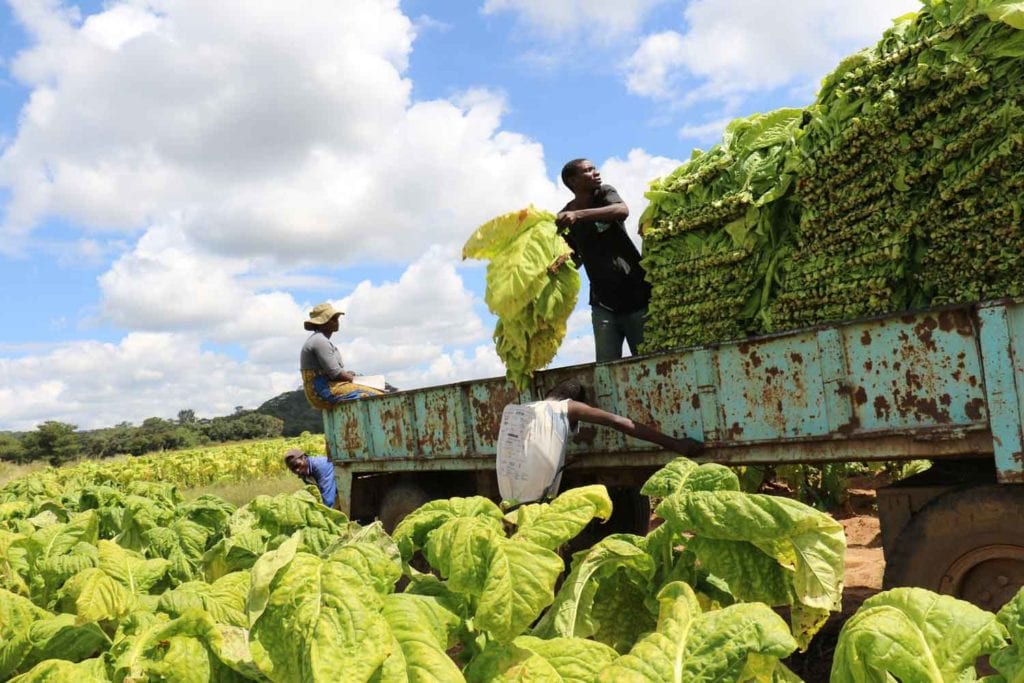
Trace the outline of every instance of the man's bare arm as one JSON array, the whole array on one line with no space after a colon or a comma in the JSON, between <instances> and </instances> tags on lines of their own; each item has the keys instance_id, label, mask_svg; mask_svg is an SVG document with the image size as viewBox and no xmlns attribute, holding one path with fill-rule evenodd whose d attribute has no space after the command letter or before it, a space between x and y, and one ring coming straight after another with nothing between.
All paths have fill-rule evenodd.
<instances>
[{"instance_id":1,"label":"man's bare arm","mask_svg":"<svg viewBox=\"0 0 1024 683\"><path fill-rule=\"evenodd\" d=\"M578 401L570 400L568 406L568 415L571 421L581 421L606 426L633 437L654 443L668 450L687 456L695 455L703 449L703 444L699 441L689 438L677 439L667 435L651 427L636 422L628 418L611 413Z\"/></svg>"},{"instance_id":2,"label":"man's bare arm","mask_svg":"<svg viewBox=\"0 0 1024 683\"><path fill-rule=\"evenodd\" d=\"M605 220L609 221L624 220L629 216L628 206L623 202L617 202L604 206L584 209L564 211L559 213L556 218L556 224L560 227L567 227L583 220L594 221Z\"/></svg>"}]
</instances>

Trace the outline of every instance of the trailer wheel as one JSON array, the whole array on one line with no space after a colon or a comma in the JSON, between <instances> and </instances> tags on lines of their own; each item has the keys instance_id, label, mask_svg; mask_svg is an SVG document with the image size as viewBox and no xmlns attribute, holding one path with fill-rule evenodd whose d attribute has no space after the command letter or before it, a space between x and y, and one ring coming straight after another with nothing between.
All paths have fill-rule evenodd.
<instances>
[{"instance_id":1,"label":"trailer wheel","mask_svg":"<svg viewBox=\"0 0 1024 683\"><path fill-rule=\"evenodd\" d=\"M393 485L387 490L382 499L379 508L378 517L387 532L391 533L401 520L410 513L432 499L423 488L411 482L400 482Z\"/></svg>"},{"instance_id":2,"label":"trailer wheel","mask_svg":"<svg viewBox=\"0 0 1024 683\"><path fill-rule=\"evenodd\" d=\"M994 612L1012 598L1024 585L1024 534L1019 523L1024 517L1024 486L1019 490L1011 486L986 485L951 491L936 498L918 512L898 537L885 568L884 587L917 586L963 599Z\"/></svg>"}]
</instances>

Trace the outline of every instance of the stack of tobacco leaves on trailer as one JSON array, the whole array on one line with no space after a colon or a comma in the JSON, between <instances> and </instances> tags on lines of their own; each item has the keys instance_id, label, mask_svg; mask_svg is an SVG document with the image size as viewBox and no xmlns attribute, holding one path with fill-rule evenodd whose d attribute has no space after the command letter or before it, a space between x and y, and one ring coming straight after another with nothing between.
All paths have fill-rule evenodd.
<instances>
[{"instance_id":1,"label":"stack of tobacco leaves on trailer","mask_svg":"<svg viewBox=\"0 0 1024 683\"><path fill-rule=\"evenodd\" d=\"M645 196L651 201L640 220L644 249L643 266L653 287L643 350L647 352L738 338L764 329L760 316L772 286L775 268L787 249L796 218L795 205L788 199L793 181L792 165L804 110L786 109L733 121L727 128L722 143L705 152L696 151L689 161L664 178L653 181Z\"/></svg>"},{"instance_id":2,"label":"stack of tobacco leaves on trailer","mask_svg":"<svg viewBox=\"0 0 1024 683\"><path fill-rule=\"evenodd\" d=\"M999 0L937 1L918 13L899 18L876 46L846 59L825 81L799 144L803 158L795 196L801 207L796 247L784 268L783 285L767 312L768 328L774 330L895 311L903 308L1024 293L1024 244L1019 196L1024 179L1021 126L1024 111L1024 9L1021 4Z\"/></svg>"}]
</instances>

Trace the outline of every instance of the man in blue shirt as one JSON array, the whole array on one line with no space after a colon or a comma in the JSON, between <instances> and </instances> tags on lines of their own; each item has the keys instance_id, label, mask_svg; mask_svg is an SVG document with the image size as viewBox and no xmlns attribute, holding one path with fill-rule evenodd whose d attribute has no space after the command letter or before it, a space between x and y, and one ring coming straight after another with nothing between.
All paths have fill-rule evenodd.
<instances>
[{"instance_id":1,"label":"man in blue shirt","mask_svg":"<svg viewBox=\"0 0 1024 683\"><path fill-rule=\"evenodd\" d=\"M337 497L337 488L333 463L325 456L311 456L298 449L290 449L284 456L285 463L289 470L298 476L307 484L313 484L319 489L324 505L334 508Z\"/></svg>"}]
</instances>

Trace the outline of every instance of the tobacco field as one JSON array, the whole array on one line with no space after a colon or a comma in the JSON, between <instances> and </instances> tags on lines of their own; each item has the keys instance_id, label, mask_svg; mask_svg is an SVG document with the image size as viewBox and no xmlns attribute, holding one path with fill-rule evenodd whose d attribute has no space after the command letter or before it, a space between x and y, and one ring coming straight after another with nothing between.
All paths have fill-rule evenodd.
<instances>
[{"instance_id":1,"label":"tobacco field","mask_svg":"<svg viewBox=\"0 0 1024 683\"><path fill-rule=\"evenodd\" d=\"M362 526L321 504L314 489L257 498L238 508L210 495L185 502L173 484L132 479L124 484L46 473L15 481L0 489L0 677L18 681L571 681L796 681L783 660L808 644L829 615L840 608L845 542L842 526L829 516L788 498L743 493L731 469L678 458L651 477L642 491L655 499L660 524L645 536L615 533L566 559L563 547L591 521L609 518L612 503L602 485L567 490L550 503L526 505L508 513L483 497L435 500L412 512L389 536L377 522ZM833 664L832 681L972 681L975 659L986 654L1000 674L984 679L990 683L1019 680L1024 673L1024 595L1019 595L996 615L952 598L917 589L896 589L870 598L842 629Z\"/></svg>"}]
</instances>

